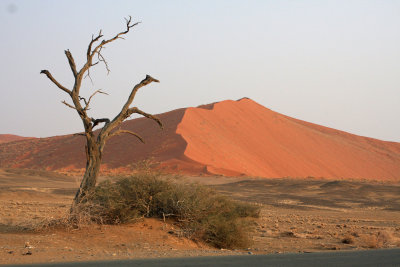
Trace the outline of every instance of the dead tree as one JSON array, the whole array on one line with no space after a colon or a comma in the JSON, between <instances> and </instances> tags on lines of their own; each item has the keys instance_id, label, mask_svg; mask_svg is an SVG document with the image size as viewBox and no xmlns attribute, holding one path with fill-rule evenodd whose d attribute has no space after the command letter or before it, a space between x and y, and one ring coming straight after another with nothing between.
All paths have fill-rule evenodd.
<instances>
[{"instance_id":1,"label":"dead tree","mask_svg":"<svg viewBox=\"0 0 400 267\"><path fill-rule=\"evenodd\" d=\"M122 38L135 26L139 23L132 23L131 16L126 21L126 30L117 34L112 38L104 40L101 29L97 36L93 36L88 46L86 56L86 62L80 70L77 69L74 59L70 51L66 49L65 53L74 78L74 84L72 89L65 87L56 80L48 70L42 70L40 73L45 75L60 89L69 95L72 101L72 105L63 100L62 103L75 110L82 120L85 132L81 134L86 137L86 169L79 189L74 197L73 207L80 203L94 190L99 172L104 148L106 143L111 137L122 134L130 134L142 141L144 140L136 133L118 128L121 123L133 114L139 114L153 120L158 123L161 129L163 125L158 118L135 107L130 107L138 90L143 87L153 82L159 82L158 80L148 75L139 83L133 87L127 100L119 113L111 120L107 118L91 118L88 114L89 107L94 96L100 93L105 94L100 90L96 90L87 99L81 96L80 92L82 81L86 76L90 76L90 69L101 61L104 65L109 73L109 66L102 54L102 49L108 44ZM94 126L104 123L97 136L94 132Z\"/></svg>"}]
</instances>

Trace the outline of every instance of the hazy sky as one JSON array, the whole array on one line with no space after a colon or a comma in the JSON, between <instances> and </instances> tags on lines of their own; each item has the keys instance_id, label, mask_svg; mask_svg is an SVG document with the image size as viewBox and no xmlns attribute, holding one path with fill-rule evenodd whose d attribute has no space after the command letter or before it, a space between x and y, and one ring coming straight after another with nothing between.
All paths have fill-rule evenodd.
<instances>
[{"instance_id":1,"label":"hazy sky","mask_svg":"<svg viewBox=\"0 0 400 267\"><path fill-rule=\"evenodd\" d=\"M73 78L64 54L64 49L70 49L79 67L83 64L85 52L92 34L101 29L107 38L124 29L124 17L131 15L135 21L143 21L125 38L107 46L104 53L112 70L108 76L100 63L92 71L93 85L87 79L81 93L87 97L95 89L101 88L111 95L98 95L91 110L93 117L115 117L133 86L149 74L160 80L161 84L151 84L140 91L133 104L148 112L160 113L178 108L198 105L229 99L248 97L271 109L289 116L360 135L400 142L400 1L320 1L231 1L188 1L24 1L0 0L0 70L1 84L0 107L1 115L0 133L11 133L26 136L44 137L82 131L82 125L76 112L62 104L69 96L57 88L43 75L39 74L40 70L47 69L65 86L72 87Z\"/></svg>"}]
</instances>

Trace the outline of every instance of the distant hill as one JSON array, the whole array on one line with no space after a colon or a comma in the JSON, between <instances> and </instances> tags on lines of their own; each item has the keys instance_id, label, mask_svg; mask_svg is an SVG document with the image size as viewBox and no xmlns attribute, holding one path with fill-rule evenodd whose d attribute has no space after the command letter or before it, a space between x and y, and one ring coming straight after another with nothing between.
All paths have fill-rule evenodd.
<instances>
[{"instance_id":1,"label":"distant hill","mask_svg":"<svg viewBox=\"0 0 400 267\"><path fill-rule=\"evenodd\" d=\"M212 174L232 176L244 175L266 177L311 177L368 179L400 181L400 143L383 141L359 136L288 117L264 107L250 99L244 98L237 101L228 100L194 108L179 109L158 115L165 125L165 129L161 131L153 121L143 118L135 119L124 122L122 128L136 132L145 139L146 144L141 143L130 135L121 135L113 138L107 143L103 159L103 169L126 171L136 162L150 158L159 163L161 167L171 172L178 172L195 175ZM85 168L84 137L71 135L46 138L32 139L0 144L0 167L36 168L54 170L72 170Z\"/></svg>"},{"instance_id":2,"label":"distant hill","mask_svg":"<svg viewBox=\"0 0 400 267\"><path fill-rule=\"evenodd\" d=\"M0 134L0 144L3 143L11 142L16 141L27 139L31 139L33 137L24 137L16 135L8 134Z\"/></svg>"}]
</instances>

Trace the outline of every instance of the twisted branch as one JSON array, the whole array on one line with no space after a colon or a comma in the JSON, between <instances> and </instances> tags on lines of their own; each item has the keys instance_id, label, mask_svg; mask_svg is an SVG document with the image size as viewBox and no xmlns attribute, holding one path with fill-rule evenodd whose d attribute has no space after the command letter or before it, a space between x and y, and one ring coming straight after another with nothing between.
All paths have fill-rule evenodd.
<instances>
[{"instance_id":1,"label":"twisted branch","mask_svg":"<svg viewBox=\"0 0 400 267\"><path fill-rule=\"evenodd\" d=\"M161 129L163 129L163 125L160 119L157 117L151 114L145 112L141 110L136 107L131 107L133 108L129 108L127 113L128 117L132 114L139 114L147 118L154 120L158 124Z\"/></svg>"},{"instance_id":2,"label":"twisted branch","mask_svg":"<svg viewBox=\"0 0 400 267\"><path fill-rule=\"evenodd\" d=\"M116 131L109 135L107 139L111 138L111 137L119 135L124 133L132 135L139 139L142 143L145 143L144 139L141 136L134 132L128 130L124 130L120 129Z\"/></svg>"},{"instance_id":3,"label":"twisted branch","mask_svg":"<svg viewBox=\"0 0 400 267\"><path fill-rule=\"evenodd\" d=\"M97 119L91 118L92 123L93 121L93 126L92 126L93 128L99 124L99 123L103 123L103 122L107 124L110 123L110 119L106 118Z\"/></svg>"},{"instance_id":4,"label":"twisted branch","mask_svg":"<svg viewBox=\"0 0 400 267\"><path fill-rule=\"evenodd\" d=\"M85 97L83 97L79 96L79 100L81 101L82 99L87 107L87 105L88 103Z\"/></svg>"}]
</instances>

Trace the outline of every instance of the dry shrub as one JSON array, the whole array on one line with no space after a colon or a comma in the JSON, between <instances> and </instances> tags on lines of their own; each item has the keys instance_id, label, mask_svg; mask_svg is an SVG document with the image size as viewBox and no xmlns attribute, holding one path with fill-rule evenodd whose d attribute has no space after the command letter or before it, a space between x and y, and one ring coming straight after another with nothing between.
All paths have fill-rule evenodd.
<instances>
[{"instance_id":1,"label":"dry shrub","mask_svg":"<svg viewBox=\"0 0 400 267\"><path fill-rule=\"evenodd\" d=\"M385 246L391 244L394 238L393 237L391 233L387 231L380 231L377 236L378 240L378 242L382 244L382 246Z\"/></svg>"},{"instance_id":2,"label":"dry shrub","mask_svg":"<svg viewBox=\"0 0 400 267\"><path fill-rule=\"evenodd\" d=\"M341 241L342 243L347 244L354 244L355 240L354 241L354 236L352 235L346 235Z\"/></svg>"},{"instance_id":3,"label":"dry shrub","mask_svg":"<svg viewBox=\"0 0 400 267\"><path fill-rule=\"evenodd\" d=\"M377 236L372 234L371 235L367 235L363 236L362 240L363 242L363 247L372 248L378 248L380 247Z\"/></svg>"},{"instance_id":4,"label":"dry shrub","mask_svg":"<svg viewBox=\"0 0 400 267\"><path fill-rule=\"evenodd\" d=\"M350 234L354 237L360 237L359 233L357 232L353 232Z\"/></svg>"},{"instance_id":5,"label":"dry shrub","mask_svg":"<svg viewBox=\"0 0 400 267\"><path fill-rule=\"evenodd\" d=\"M69 231L69 230L82 229L89 227L96 223L92 215L88 211L90 210L89 203L85 203L78 208L72 212L67 210L64 215L58 218L48 217L43 219L39 222L32 226L32 230L40 232L45 231L52 229L61 229Z\"/></svg>"},{"instance_id":6,"label":"dry shrub","mask_svg":"<svg viewBox=\"0 0 400 267\"><path fill-rule=\"evenodd\" d=\"M386 231L381 231L377 233L364 236L363 237L364 247L373 248L380 248L385 246L390 245L393 240L393 238L392 234Z\"/></svg>"},{"instance_id":7,"label":"dry shrub","mask_svg":"<svg viewBox=\"0 0 400 267\"><path fill-rule=\"evenodd\" d=\"M196 240L202 240L218 248L234 248L247 247L250 242L250 234L253 230L252 219L259 216L259 207L241 202L234 201L218 194L211 188L196 184L189 184L175 183L170 179L161 179L159 174L145 172L128 177L119 178L114 182L107 180L99 184L91 196L75 210L75 215L84 214L84 218L89 218L97 223L114 224L131 222L144 217L153 217L171 220L181 228L184 236Z\"/></svg>"},{"instance_id":8,"label":"dry shrub","mask_svg":"<svg viewBox=\"0 0 400 267\"><path fill-rule=\"evenodd\" d=\"M281 232L281 236L284 237L297 237L295 233L291 231L283 231L285 232Z\"/></svg>"}]
</instances>

